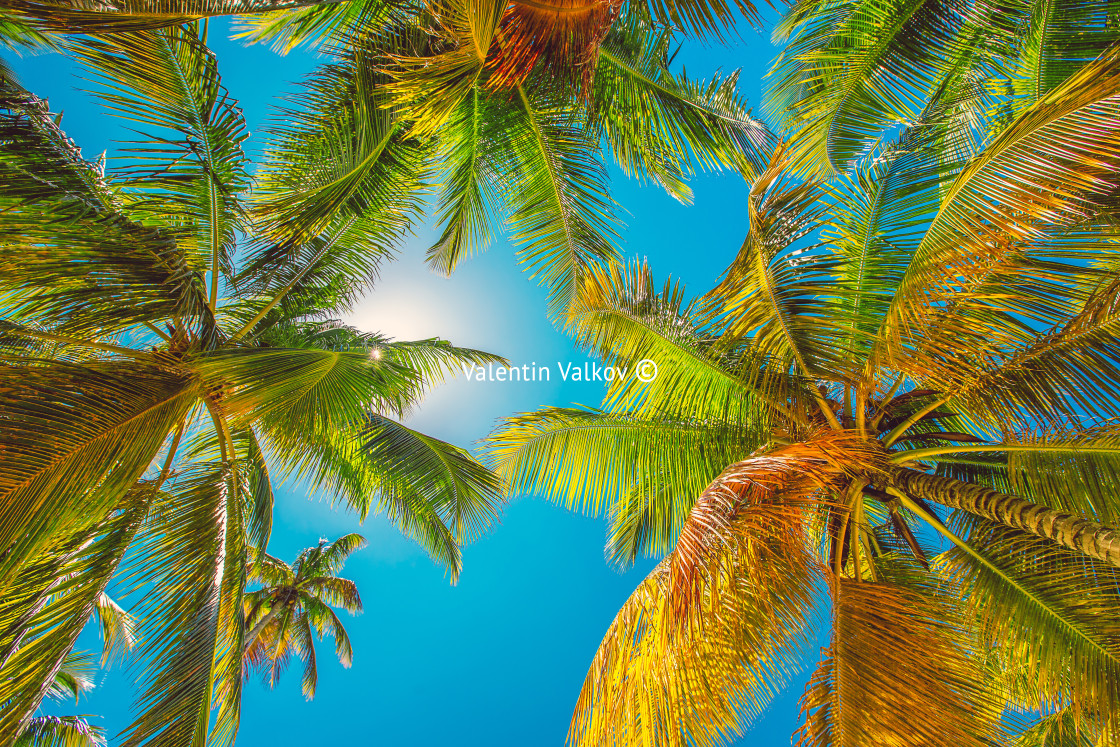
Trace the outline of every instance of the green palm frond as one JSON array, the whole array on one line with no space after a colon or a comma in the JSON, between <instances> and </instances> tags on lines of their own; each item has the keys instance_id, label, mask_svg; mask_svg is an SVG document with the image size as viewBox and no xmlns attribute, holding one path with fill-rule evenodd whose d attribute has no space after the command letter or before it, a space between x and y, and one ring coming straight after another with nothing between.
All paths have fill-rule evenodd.
<instances>
[{"instance_id":1,"label":"green palm frond","mask_svg":"<svg viewBox=\"0 0 1120 747\"><path fill-rule=\"evenodd\" d=\"M76 704L81 696L94 688L94 679L97 672L97 663L95 658L87 651L72 649L63 660L56 674L47 697L54 700L73 700Z\"/></svg>"},{"instance_id":2,"label":"green palm frond","mask_svg":"<svg viewBox=\"0 0 1120 747\"><path fill-rule=\"evenodd\" d=\"M653 419L584 409L551 408L507 419L487 441L487 456L514 494L538 495L594 516L640 498L633 492L644 490L657 491L673 500L679 496L688 502L684 510L690 510L692 501L729 462L739 461L760 445L748 433L698 420Z\"/></svg>"},{"instance_id":3,"label":"green palm frond","mask_svg":"<svg viewBox=\"0 0 1120 747\"><path fill-rule=\"evenodd\" d=\"M1025 112L956 176L913 257L879 330L878 357L926 376L953 366L942 361L969 358L1025 345L1036 333L1021 317L1028 314L1036 326L1051 326L1070 318L1101 280L1101 273L1085 263L1111 246L1111 232L1098 217L1114 197L1120 133L1112 124L1120 99L1120 69L1110 55L1086 67ZM955 347L955 356L945 356L947 345Z\"/></svg>"},{"instance_id":4,"label":"green palm frond","mask_svg":"<svg viewBox=\"0 0 1120 747\"><path fill-rule=\"evenodd\" d=\"M38 366L16 365L21 362L9 358L0 369L4 387L0 407L6 415L0 430L0 439L6 455L0 466L0 494L3 498L0 514L0 546L8 550L0 565L0 583L8 581L10 569L49 539L83 529L117 503L145 472L174 426L184 418L197 396L192 381L164 370L118 362L69 365L58 363Z\"/></svg>"},{"instance_id":5,"label":"green palm frond","mask_svg":"<svg viewBox=\"0 0 1120 747\"><path fill-rule=\"evenodd\" d=\"M359 433L366 462L384 476L378 481L379 492L378 501L391 519L396 510L395 506L419 499L432 508L451 532L456 543L471 541L483 534L496 519L503 499L497 477L477 463L464 450L420 433L386 417L371 417ZM448 564L452 574L457 576L459 559Z\"/></svg>"},{"instance_id":6,"label":"green palm frond","mask_svg":"<svg viewBox=\"0 0 1120 747\"><path fill-rule=\"evenodd\" d=\"M312 4L294 4L288 8L239 17L237 24L237 38L244 39L251 43L267 43L278 52L286 54L299 47L317 48L335 40L362 34L363 30L379 28L395 15L399 3L382 0L339 0L332 2L319 2Z\"/></svg>"},{"instance_id":7,"label":"green palm frond","mask_svg":"<svg viewBox=\"0 0 1120 747\"><path fill-rule=\"evenodd\" d=\"M1012 7L1021 14L1025 9L1030 14L1026 32L1019 40L1012 63L1011 77L1024 100L1031 102L1037 100L1072 76L1087 63L1099 57L1111 46L1120 40L1120 32L1114 20L1120 6L1113 0L1102 2L1092 2L1085 0L1066 0L1060 3L1016 3Z\"/></svg>"},{"instance_id":8,"label":"green palm frond","mask_svg":"<svg viewBox=\"0 0 1120 747\"><path fill-rule=\"evenodd\" d=\"M913 121L941 90L970 84L972 76L982 76L990 70L990 59L1011 35L996 3L981 2L962 5L942 0L825 0L798 3L775 33L779 38L794 35L771 69L774 80L766 94L767 109L796 136L799 162L814 170L844 172L894 124Z\"/></svg>"},{"instance_id":9,"label":"green palm frond","mask_svg":"<svg viewBox=\"0 0 1120 747\"><path fill-rule=\"evenodd\" d=\"M1015 666L1026 668L1036 699L1027 707L1042 709L1058 707L1069 698L1091 712L1112 713L1120 684L1120 632L1109 616L1101 612L1116 605L1116 569L1024 533L987 522L966 520L961 521L969 530L969 542L980 559L955 548L939 558L938 565L963 591L963 598L980 621L982 641L1006 652Z\"/></svg>"},{"instance_id":10,"label":"green palm frond","mask_svg":"<svg viewBox=\"0 0 1120 747\"><path fill-rule=\"evenodd\" d=\"M681 283L669 280L659 289L647 264L614 265L591 273L580 292L580 301L569 313L568 327L580 343L599 354L609 366L626 369L629 375L616 378L609 386L605 400L611 410L650 416L701 418L714 415L752 429L797 416L783 403L788 396L796 399L801 392L801 382L780 369L779 365L748 344L728 346L703 324L695 301L689 300ZM643 381L637 369L647 359L658 367L652 381Z\"/></svg>"},{"instance_id":11,"label":"green palm frond","mask_svg":"<svg viewBox=\"0 0 1120 747\"><path fill-rule=\"evenodd\" d=\"M410 229L410 218L419 208L416 194L426 146L409 136L399 117L387 105L391 101L384 86L388 79L376 66L375 51L361 50L321 69L304 84L293 100L301 108L284 110L284 123L273 127L269 151L256 200L256 211L270 237L290 251L317 237L328 239L357 228L362 230L338 248L342 252L351 249L351 263L369 262L346 245L360 241L367 255L391 250ZM365 277L372 272L367 265Z\"/></svg>"},{"instance_id":12,"label":"green palm frond","mask_svg":"<svg viewBox=\"0 0 1120 747\"><path fill-rule=\"evenodd\" d=\"M103 591L96 600L96 617L100 626L104 653L101 661L107 662L116 656L122 656L133 648L136 642L136 619Z\"/></svg>"},{"instance_id":13,"label":"green palm frond","mask_svg":"<svg viewBox=\"0 0 1120 747\"><path fill-rule=\"evenodd\" d=\"M144 129L145 139L128 144L129 165L123 191L132 214L170 229L197 269L210 270L209 307L215 310L221 271L229 275L237 232L246 229L247 219L243 203L249 180L242 144L249 134L240 108L221 83L216 56L206 47L204 32L194 25L185 25L155 31L120 34L73 44L73 50L98 84L97 91L111 112Z\"/></svg>"},{"instance_id":14,"label":"green palm frond","mask_svg":"<svg viewBox=\"0 0 1120 747\"><path fill-rule=\"evenodd\" d=\"M323 548L320 556L323 567L336 573L341 571L343 566L350 555L359 550L365 548L368 544L364 537L355 533L351 533L338 538ZM360 600L357 604L360 610Z\"/></svg>"},{"instance_id":15,"label":"green palm frond","mask_svg":"<svg viewBox=\"0 0 1120 747\"><path fill-rule=\"evenodd\" d=\"M26 727L43 698L58 692L60 671L76 663L71 651L79 635L93 615L99 599L137 533L155 495L151 489L139 488L129 492L112 507L117 510L109 519L43 547L18 567L0 605L0 647L0 705L0 734L19 734ZM62 685L66 691L74 691L81 686L73 671Z\"/></svg>"},{"instance_id":16,"label":"green palm frond","mask_svg":"<svg viewBox=\"0 0 1120 747\"><path fill-rule=\"evenodd\" d=\"M580 281L593 266L617 257L614 203L607 191L605 170L597 157L599 150L583 129L573 124L562 102L543 89L517 88L511 105L502 110L503 120L494 123L495 171L502 176L500 188L512 214L510 222L521 260L549 292L551 312L560 315L575 301Z\"/></svg>"},{"instance_id":17,"label":"green palm frond","mask_svg":"<svg viewBox=\"0 0 1120 747\"><path fill-rule=\"evenodd\" d=\"M941 0L901 0L885 3L868 0L804 0L793 5L773 32L775 41L788 42L772 67L766 101L769 113L802 135L802 151L815 166L843 171L897 125L912 122L920 110L938 95L983 81L990 93L987 103L974 109L982 128L996 130L1101 55L1120 38L1114 19L1119 7L1114 0L1095 2L1088 0L1018 0L1008 3L975 2L963 4Z\"/></svg>"},{"instance_id":18,"label":"green palm frond","mask_svg":"<svg viewBox=\"0 0 1120 747\"><path fill-rule=\"evenodd\" d=\"M13 747L104 747L108 744L104 729L90 723L88 716L36 716L13 742Z\"/></svg>"},{"instance_id":19,"label":"green palm frond","mask_svg":"<svg viewBox=\"0 0 1120 747\"><path fill-rule=\"evenodd\" d=\"M505 4L492 0L434 0L425 7L432 18L436 38L431 45L436 53L420 56L405 54L390 54L386 71L392 80L386 85L395 106L402 116L411 121L412 132L419 136L429 135L437 131L475 88L483 71Z\"/></svg>"},{"instance_id":20,"label":"green palm frond","mask_svg":"<svg viewBox=\"0 0 1120 747\"><path fill-rule=\"evenodd\" d=\"M750 0L663 0L647 0L637 6L645 6L644 10L661 25L683 29L686 33L705 39L723 40L734 34L737 22L744 19L753 26L758 26L761 22L758 7Z\"/></svg>"},{"instance_id":21,"label":"green palm frond","mask_svg":"<svg viewBox=\"0 0 1120 747\"><path fill-rule=\"evenodd\" d=\"M962 406L977 414L983 414L992 422L1008 423L1041 420L1058 426L1087 414L1104 420L1120 416L1111 394L1117 391L1120 372L1117 363L1117 326L1120 321L1116 299L1116 281L1108 281L1074 295L1072 288L1065 292L1075 301L1083 299L1077 312L1062 323L1044 332L1030 336L1022 345L986 365L969 370L950 369L944 375L927 377L927 383L952 396ZM1101 279L1106 281L1112 276L1110 271Z\"/></svg>"},{"instance_id":22,"label":"green palm frond","mask_svg":"<svg viewBox=\"0 0 1120 747\"><path fill-rule=\"evenodd\" d=\"M72 0L3 0L0 4L0 12L20 20L30 26L58 33L77 34L107 34L156 29L177 26L194 19L230 15L256 14L333 4L328 0L114 0L93 5Z\"/></svg>"},{"instance_id":23,"label":"green palm frond","mask_svg":"<svg viewBox=\"0 0 1120 747\"><path fill-rule=\"evenodd\" d=\"M174 479L141 535L142 551L137 559L133 584L153 588L138 608L144 659L137 719L128 727L123 745L158 745L233 744L239 719L244 627L242 601L248 556L237 467L205 462L196 464ZM211 730L211 704L219 709Z\"/></svg>"},{"instance_id":24,"label":"green palm frond","mask_svg":"<svg viewBox=\"0 0 1120 747\"><path fill-rule=\"evenodd\" d=\"M682 181L691 173L693 162L706 169L735 168L749 173L763 170L776 139L761 121L754 118L738 90L738 72L704 81L691 80L685 72L675 73L670 70L672 36L669 30L653 27L636 14L629 14L614 24L599 51L599 60L589 98L591 131L601 132L617 163L627 175L655 180L678 199L689 202L692 193Z\"/></svg>"},{"instance_id":25,"label":"green palm frond","mask_svg":"<svg viewBox=\"0 0 1120 747\"><path fill-rule=\"evenodd\" d=\"M187 320L198 319L205 309L206 299L201 276L168 231L141 224L128 215L113 194L100 169L82 159L79 149L61 132L43 102L6 79L0 86L0 173L4 175L0 198L5 210L0 232L2 238L3 288L11 311L8 319L57 327L79 333L107 334L132 324L175 317ZM92 272L100 279L96 285L87 281Z\"/></svg>"},{"instance_id":26,"label":"green palm frond","mask_svg":"<svg viewBox=\"0 0 1120 747\"><path fill-rule=\"evenodd\" d=\"M835 362L850 352L832 348L838 335L827 297L830 293L829 283L835 270L831 257L803 241L818 228L826 208L819 185L814 182L792 183L786 180L784 147L776 150L766 171L753 182L748 199L749 234L719 285L705 296L705 303L716 320L713 325L732 340L749 337L759 353L777 358L782 368L807 377L824 370L836 370Z\"/></svg>"},{"instance_id":27,"label":"green palm frond","mask_svg":"<svg viewBox=\"0 0 1120 747\"><path fill-rule=\"evenodd\" d=\"M1072 704L1055 713L1042 716L1014 735L1013 747L1105 747L1111 743L1105 729L1092 719L1082 716Z\"/></svg>"},{"instance_id":28,"label":"green palm frond","mask_svg":"<svg viewBox=\"0 0 1120 747\"><path fill-rule=\"evenodd\" d=\"M436 161L442 165L438 179L440 197L436 219L443 230L437 242L427 251L428 265L437 271L448 274L455 270L460 260L481 252L488 246L492 236L492 215L497 209L499 181L494 148L489 142L493 139L494 103L475 86L467 93L438 134L439 142Z\"/></svg>"}]
</instances>

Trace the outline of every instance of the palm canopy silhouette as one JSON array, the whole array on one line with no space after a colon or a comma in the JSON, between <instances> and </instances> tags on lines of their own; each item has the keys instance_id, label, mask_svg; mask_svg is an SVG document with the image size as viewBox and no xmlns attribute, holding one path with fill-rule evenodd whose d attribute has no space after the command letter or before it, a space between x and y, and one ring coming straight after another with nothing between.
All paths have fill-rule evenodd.
<instances>
[{"instance_id":1,"label":"palm canopy silhouette","mask_svg":"<svg viewBox=\"0 0 1120 747\"><path fill-rule=\"evenodd\" d=\"M662 559L619 611L590 666L571 724L571 745L727 745L799 671L821 628L832 631L802 702L801 745L990 745L1067 732L1085 739L1115 739L1120 707L1120 628L1114 623L1120 577L1120 456L1116 214L1120 185L1120 67L1113 52L1058 86L979 149L971 152L951 109L930 113L851 172L824 182L790 176L796 145L776 150L770 168L750 185L747 238L719 284L697 300L672 280L659 285L646 265L617 265L589 276L567 323L580 342L612 364L632 370L642 358L656 361L660 372L652 383L630 376L610 384L601 409L551 408L510 418L491 438L489 456L513 488L611 518L607 554L622 565L646 554Z\"/></svg>"},{"instance_id":2,"label":"palm canopy silhouette","mask_svg":"<svg viewBox=\"0 0 1120 747\"><path fill-rule=\"evenodd\" d=\"M501 503L498 480L461 449L413 430L398 420L428 389L463 364L501 359L435 339L401 343L336 322L409 227L389 192L367 194L345 237L276 243L251 193L257 185L242 148L247 133L241 111L225 88L198 24L68 41L108 108L140 133L117 169L84 160L43 103L7 77L0 84L0 291L5 299L0 342L0 445L0 735L21 733L113 578L140 601L134 610L141 694L123 745L230 744L237 730L245 633L243 602L247 564L263 552L271 531L273 476L286 474L334 497L361 515L382 513L456 577L461 567L460 545L490 525ZM315 258L293 266L287 257Z\"/></svg>"},{"instance_id":3,"label":"palm canopy silhouette","mask_svg":"<svg viewBox=\"0 0 1120 747\"><path fill-rule=\"evenodd\" d=\"M337 606L352 614L361 613L362 605L356 584L351 580L338 576L350 554L366 545L365 539L357 534L348 534L332 542L322 539L317 546L303 550L291 565L266 554L251 564L248 572L251 579L261 584L261 588L247 593L245 597L245 619L249 632L246 637L245 663L261 670L270 686L274 686L293 654L304 662L302 689L308 699L314 698L317 682L317 663L314 640L329 634L334 638L336 655L343 666L350 667L353 650L344 626L332 608Z\"/></svg>"}]
</instances>

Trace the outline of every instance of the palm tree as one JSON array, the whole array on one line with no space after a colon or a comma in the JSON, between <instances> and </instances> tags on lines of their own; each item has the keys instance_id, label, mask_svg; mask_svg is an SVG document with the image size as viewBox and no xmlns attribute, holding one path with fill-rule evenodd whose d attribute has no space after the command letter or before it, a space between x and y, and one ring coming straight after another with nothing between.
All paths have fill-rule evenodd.
<instances>
[{"instance_id":1,"label":"palm tree","mask_svg":"<svg viewBox=\"0 0 1120 747\"><path fill-rule=\"evenodd\" d=\"M90 724L87 716L52 716L40 715L32 718L15 739L12 747L103 747L107 744L103 728ZM96 665L92 658L85 652L71 651L64 660L45 696L50 700L61 701L73 699L76 704L81 696L93 688L93 675Z\"/></svg>"},{"instance_id":2,"label":"palm tree","mask_svg":"<svg viewBox=\"0 0 1120 747\"><path fill-rule=\"evenodd\" d=\"M895 141L828 183L789 176L791 151L780 147L749 193L747 237L719 285L695 301L674 281L658 286L646 265L614 266L589 276L567 321L575 336L610 365L633 372L647 358L659 368L652 382L630 375L610 384L602 409L552 408L511 418L491 437L489 455L515 492L546 495L568 507L610 515L609 557L624 565L645 554L661 559L612 622L587 674L568 735L571 745L726 745L799 670L822 627L832 633L802 700L801 745L987 745L1007 742L1034 713L1051 714L1022 737L1038 739L1072 721L1081 734L1115 740L1120 722L1120 628L1112 611L1120 601L1120 315L1115 212L1120 191L1120 58L1113 52L1058 86L960 165L945 156L956 128L953 109L929 112Z\"/></svg>"},{"instance_id":3,"label":"palm tree","mask_svg":"<svg viewBox=\"0 0 1120 747\"><path fill-rule=\"evenodd\" d=\"M261 181L260 229L278 245L319 243L325 251L366 221L365 205L394 198L400 216L420 217L434 182L441 236L427 254L431 268L450 274L461 260L486 247L497 229L508 224L521 261L548 288L554 314L569 306L579 277L591 266L618 258L618 208L609 195L602 145L627 174L657 182L681 201L691 199L686 180L695 167L756 172L774 139L737 93L737 73L700 82L670 68L677 29L715 39L733 31L737 15L759 23L750 0L678 0L623 4L612 0L556 0L509 3L497 0L442 0L385 3L378 0L348 0L325 3L265 0L151 2L124 0L91 11L62 0L0 0L10 22L28 30L13 35L11 44L50 42L80 33L114 34L131 29L166 26L193 17L241 13L244 38L272 42L283 52L305 43L332 57L304 85L271 133L272 144ZM318 256L316 251L303 258L283 257L297 275Z\"/></svg>"},{"instance_id":4,"label":"palm tree","mask_svg":"<svg viewBox=\"0 0 1120 747\"><path fill-rule=\"evenodd\" d=\"M784 20L773 29L774 42L786 42L769 75L765 109L795 136L798 148L810 167L843 172L897 126L913 122L934 99L969 98L970 119L1002 127L1120 40L1120 3L1115 0L1028 0L1008 3L929 0L806 0L792 4Z\"/></svg>"},{"instance_id":5,"label":"palm tree","mask_svg":"<svg viewBox=\"0 0 1120 747\"><path fill-rule=\"evenodd\" d=\"M691 199L686 180L694 166L737 169L751 173L765 165L761 155L774 140L737 92L736 74L701 82L670 70L675 38L635 4L595 35L594 45L578 44L584 62L555 58L531 44L521 46L505 25L521 6L493 0L443 0L400 10L377 22L357 21L333 32L321 50L333 56L305 84L274 133L264 182L280 193L263 197L264 213L274 221L278 240L305 240L303 233L329 237L348 226L353 204L390 183L402 196L402 211L421 210L420 189L432 183L441 235L427 253L430 267L450 274L460 261L485 248L505 223L521 260L549 291L554 314L569 306L580 276L591 266L617 258L618 210L610 195L602 153L604 145L627 174L657 182L682 201ZM260 16L254 21L258 39L273 38L288 46L315 34L292 21Z\"/></svg>"},{"instance_id":6,"label":"palm tree","mask_svg":"<svg viewBox=\"0 0 1120 747\"><path fill-rule=\"evenodd\" d=\"M321 639L329 633L334 639L337 658L344 667L350 667L353 655L350 640L341 622L331 607L338 606L352 614L361 613L362 605L355 582L338 576L350 554L366 545L365 539L357 534L348 534L332 542L322 539L317 546L303 550L291 566L267 554L250 565L249 577L261 583L262 588L246 594L246 663L261 670L272 688L294 654L304 662L302 689L308 700L314 698L317 681L317 667L314 640L315 634Z\"/></svg>"},{"instance_id":7,"label":"palm tree","mask_svg":"<svg viewBox=\"0 0 1120 747\"><path fill-rule=\"evenodd\" d=\"M134 610L142 692L122 745L230 744L237 732L244 644L243 603L247 563L265 551L272 524L272 474L286 474L333 495L361 515L381 511L446 567L454 580L462 566L459 546L494 520L500 500L498 480L463 450L408 428L396 418L460 363L499 359L438 340L397 342L334 322L408 226L387 194L369 195L346 236L278 246L261 230L249 194L255 185L241 145L248 136L240 110L225 88L198 24L69 42L109 108L143 134L126 148L126 163L113 169L84 160L41 101L6 78L0 84L0 291L5 297L0 357L0 736L22 733L113 579L121 592L142 597ZM279 258L313 256L294 273Z\"/></svg>"}]
</instances>

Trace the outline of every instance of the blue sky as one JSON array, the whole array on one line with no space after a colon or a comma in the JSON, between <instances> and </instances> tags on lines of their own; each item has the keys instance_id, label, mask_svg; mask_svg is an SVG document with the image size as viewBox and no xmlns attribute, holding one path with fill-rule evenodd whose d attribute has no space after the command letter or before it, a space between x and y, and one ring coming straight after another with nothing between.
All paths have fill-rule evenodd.
<instances>
[{"instance_id":1,"label":"blue sky","mask_svg":"<svg viewBox=\"0 0 1120 747\"><path fill-rule=\"evenodd\" d=\"M360 527L354 517L292 484L280 489L269 553L290 560L298 550L349 531L360 531L371 546L353 557L344 574L358 581L366 612L346 621L355 649L354 667L345 671L332 657L330 641L320 645L320 685L314 702L304 701L294 670L272 691L254 681L246 688L240 746L282 747L315 744L520 747L561 745L579 688L602 633L650 563L620 575L603 558L605 520L574 514L530 496L512 501L495 530L466 549L464 575L454 588L415 545L377 518ZM554 368L550 382L509 383L455 381L435 391L412 420L412 425L469 448L503 416L547 405L598 404L602 385L559 381L554 365L588 360L545 317L545 295L517 265L512 246L500 240L449 278L429 274L421 259L434 234L424 225L350 316L355 325L402 339L436 336L504 355L516 366L534 362ZM652 186L641 186L612 169L613 194L627 211L623 250L630 256L647 258L660 278L672 273L697 293L705 291L734 256L745 230L745 185L729 175L694 179L695 205L684 207ZM210 42L218 53L225 84L242 103L252 133L248 149L255 153L275 99L317 63L307 52L281 57L264 47L244 47L225 38L225 23L213 23ZM129 134L102 112L62 57L45 55L14 61L23 84L65 113L63 127L92 159ZM693 78L742 67L741 89L758 108L761 78L775 51L766 37L747 30L740 42L720 47L686 47L679 56ZM76 709L97 714L113 736L129 724L135 673L120 667L104 673L98 689ZM796 723L800 681L778 699L741 745L787 744Z\"/></svg>"}]
</instances>

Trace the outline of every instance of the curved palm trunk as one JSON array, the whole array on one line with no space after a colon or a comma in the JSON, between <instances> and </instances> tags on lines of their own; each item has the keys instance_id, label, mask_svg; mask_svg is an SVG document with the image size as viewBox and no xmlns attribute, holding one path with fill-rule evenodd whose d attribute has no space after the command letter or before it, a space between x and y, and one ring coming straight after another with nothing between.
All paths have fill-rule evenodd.
<instances>
[{"instance_id":1,"label":"curved palm trunk","mask_svg":"<svg viewBox=\"0 0 1120 747\"><path fill-rule=\"evenodd\" d=\"M1052 540L1066 547L1120 568L1120 530L1115 529L982 486L904 468L896 468L887 473L891 486L913 497L971 513L1001 524Z\"/></svg>"},{"instance_id":2,"label":"curved palm trunk","mask_svg":"<svg viewBox=\"0 0 1120 747\"><path fill-rule=\"evenodd\" d=\"M256 623L245 639L244 648L247 652L267 625L275 619L280 611L281 605L274 605L270 611Z\"/></svg>"}]
</instances>

